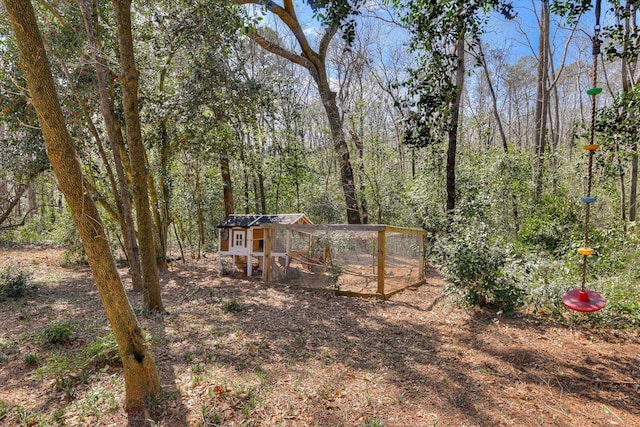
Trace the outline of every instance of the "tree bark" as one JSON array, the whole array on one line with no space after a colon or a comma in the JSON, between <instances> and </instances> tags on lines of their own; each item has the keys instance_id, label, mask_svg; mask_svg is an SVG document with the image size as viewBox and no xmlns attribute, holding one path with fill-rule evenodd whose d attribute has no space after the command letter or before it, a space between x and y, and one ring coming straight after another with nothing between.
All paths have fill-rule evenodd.
<instances>
[{"instance_id":1,"label":"tree bark","mask_svg":"<svg viewBox=\"0 0 640 427\"><path fill-rule=\"evenodd\" d=\"M456 162L457 140L458 128L460 117L462 94L462 90L464 82L465 69L464 58L464 38L462 37L457 41L456 48L456 55L457 65L455 79L455 97L451 106L451 119L448 135L447 164L446 165L446 192L447 194L446 207L447 212L452 212L456 206L456 184L455 180L456 176L455 172Z\"/></svg>"},{"instance_id":2,"label":"tree bark","mask_svg":"<svg viewBox=\"0 0 640 427\"><path fill-rule=\"evenodd\" d=\"M159 226L162 222L160 211L157 207L160 206L160 203L156 187L154 176L152 173L147 173L147 186L149 193L149 197L152 208L151 211L155 226L153 229L155 246L156 260L156 264L159 269L168 269L168 264L162 248L161 242L162 238L160 235ZM148 159L145 154L145 164L148 170L149 168L149 164Z\"/></svg>"},{"instance_id":3,"label":"tree bark","mask_svg":"<svg viewBox=\"0 0 640 427\"><path fill-rule=\"evenodd\" d=\"M21 60L21 64L44 137L46 150L57 179L58 185L66 199L81 237L90 267L118 346L123 364L125 384L125 410L144 409L146 397L155 396L161 390L156 365L146 343L117 271L97 208L83 184L82 172L73 141L66 127L63 115L33 8L30 1L16 0L3 0L15 33Z\"/></svg>"},{"instance_id":4,"label":"tree bark","mask_svg":"<svg viewBox=\"0 0 640 427\"><path fill-rule=\"evenodd\" d=\"M128 188L129 188L120 154L120 148L123 142L122 134L113 117L109 93L107 88L106 77L107 73L102 64L106 63L105 58L100 54L101 48L96 35L95 17L91 3L87 0L82 0L79 2L85 26L96 76L95 84L100 100L100 108L110 144L113 161L116 172L118 186L114 196L118 205L122 230L129 266L133 290L141 292L144 286L141 269L140 254L134 223L133 214Z\"/></svg>"},{"instance_id":5,"label":"tree bark","mask_svg":"<svg viewBox=\"0 0 640 427\"><path fill-rule=\"evenodd\" d=\"M629 203L629 222L635 222L637 214L637 195L638 173L638 151L637 144L634 144L631 149L631 163L630 180ZM621 69L623 92L628 93L635 84L634 78L635 70L634 61L629 60L626 54L622 59L622 71ZM625 19L624 24L625 38L629 39L632 35L636 33L636 8L632 6L632 2L628 0L625 5ZM625 44L625 53L627 49Z\"/></svg>"},{"instance_id":6,"label":"tree bark","mask_svg":"<svg viewBox=\"0 0 640 427\"><path fill-rule=\"evenodd\" d=\"M230 171L229 156L225 148L220 154L220 164L221 172L223 183L223 200L225 212L225 218L235 213L234 211L233 186Z\"/></svg>"},{"instance_id":7,"label":"tree bark","mask_svg":"<svg viewBox=\"0 0 640 427\"><path fill-rule=\"evenodd\" d=\"M493 113L494 119L498 127L500 137L504 153L508 153L508 147L507 140L502 121L498 110L497 97L495 91L489 72L482 46L482 42L478 40L478 46L481 58L481 62L485 75L492 101Z\"/></svg>"},{"instance_id":8,"label":"tree bark","mask_svg":"<svg viewBox=\"0 0 640 427\"><path fill-rule=\"evenodd\" d=\"M134 202L136 207L136 215L141 256L141 265L144 284L143 292L145 311L158 312L164 311L161 298L156 257L153 223L150 210L145 150L142 142L142 138L138 105L138 84L139 74L135 67L131 21L131 0L112 0L116 14L121 69L120 80L123 96L123 105L132 174L132 186Z\"/></svg>"},{"instance_id":9,"label":"tree bark","mask_svg":"<svg viewBox=\"0 0 640 427\"><path fill-rule=\"evenodd\" d=\"M363 224L368 224L369 220L368 206L366 197L365 178L366 177L364 163L364 143L361 135L356 128L354 121L351 119L349 128L349 132L354 145L356 148L358 156L358 171L360 175L360 184L359 188L360 194L360 207L362 215L361 218ZM361 122L360 130L364 126Z\"/></svg>"},{"instance_id":10,"label":"tree bark","mask_svg":"<svg viewBox=\"0 0 640 427\"><path fill-rule=\"evenodd\" d=\"M336 101L336 95L330 88L328 78L324 64L316 69L312 73L317 83L320 95L328 120L332 136L334 149L338 157L341 179L347 214L347 220L349 224L362 224L361 216L357 198L352 165L349 152L344 133L343 124Z\"/></svg>"},{"instance_id":11,"label":"tree bark","mask_svg":"<svg viewBox=\"0 0 640 427\"><path fill-rule=\"evenodd\" d=\"M538 67L537 72L537 81L536 100L534 116L535 123L534 142L534 152L536 156L535 171L535 199L538 200L542 194L543 171L544 165L544 154L546 146L546 117L548 97L547 83L548 61L549 25L549 0L541 0L540 26Z\"/></svg>"}]
</instances>

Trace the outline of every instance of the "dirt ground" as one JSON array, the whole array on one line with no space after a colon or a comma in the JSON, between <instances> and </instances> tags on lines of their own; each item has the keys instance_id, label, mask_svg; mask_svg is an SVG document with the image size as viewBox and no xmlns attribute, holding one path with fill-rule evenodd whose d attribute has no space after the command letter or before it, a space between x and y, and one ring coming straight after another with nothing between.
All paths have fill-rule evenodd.
<instances>
[{"instance_id":1,"label":"dirt ground","mask_svg":"<svg viewBox=\"0 0 640 427\"><path fill-rule=\"evenodd\" d=\"M424 286L396 294L387 301L342 297L297 289L293 286L267 286L260 282L218 276L213 256L199 261L178 262L160 276L166 315L138 316L150 342L162 378L163 394L149 404L148 425L176 426L640 426L640 342L638 331L570 329L543 317L522 314L508 319L490 311L465 311L455 306L443 293L443 282L433 270ZM109 330L99 298L87 267L65 268L60 266L61 250L36 247L0 247L0 269L11 265L33 273L37 287L24 298L0 302L0 425L126 426L136 424L122 409L123 381L119 365L113 362L75 372L73 363L64 364ZM68 320L74 328L71 341L56 347L41 342L44 328ZM56 361L70 370L58 375L71 380L64 388L54 372L45 369ZM141 295L129 292L133 307L139 312ZM121 270L128 288L127 270Z\"/></svg>"}]
</instances>

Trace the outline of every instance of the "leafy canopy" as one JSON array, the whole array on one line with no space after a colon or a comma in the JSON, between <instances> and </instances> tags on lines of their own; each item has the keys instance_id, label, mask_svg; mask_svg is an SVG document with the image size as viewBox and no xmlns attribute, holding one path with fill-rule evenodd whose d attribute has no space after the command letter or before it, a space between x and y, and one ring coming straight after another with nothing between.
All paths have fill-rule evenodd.
<instances>
[{"instance_id":1,"label":"leafy canopy","mask_svg":"<svg viewBox=\"0 0 640 427\"><path fill-rule=\"evenodd\" d=\"M464 40L471 45L477 43L478 37L482 32L490 11L494 10L509 19L515 16L511 3L504 0L444 1L412 0L407 3L397 0L393 2L398 7L405 6L408 12L402 19L411 33L410 49L418 56L418 66L410 71L410 78L405 84L409 90L409 96L406 102L409 112L405 125L405 143L415 146L425 146L439 140L442 134L448 130L450 113L450 105L454 99L458 89L453 81L453 77L458 67L458 60L455 54L455 46L458 40Z\"/></svg>"}]
</instances>

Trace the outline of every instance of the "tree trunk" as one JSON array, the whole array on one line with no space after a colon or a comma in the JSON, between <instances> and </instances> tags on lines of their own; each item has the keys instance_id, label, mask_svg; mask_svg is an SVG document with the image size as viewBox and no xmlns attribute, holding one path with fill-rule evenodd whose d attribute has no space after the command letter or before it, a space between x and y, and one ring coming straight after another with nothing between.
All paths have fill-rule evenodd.
<instances>
[{"instance_id":1,"label":"tree trunk","mask_svg":"<svg viewBox=\"0 0 640 427\"><path fill-rule=\"evenodd\" d=\"M160 210L156 207L161 206L156 188L154 176L152 173L148 173L147 178L148 182L147 186L149 193L151 208L151 213L155 227L153 227L154 237L156 266L160 269L167 269L168 265L161 243L160 243L162 239L159 232L162 221ZM149 167L148 159L145 154L145 163L148 171Z\"/></svg>"},{"instance_id":2,"label":"tree trunk","mask_svg":"<svg viewBox=\"0 0 640 427\"><path fill-rule=\"evenodd\" d=\"M120 280L96 206L83 185L83 176L73 140L67 130L34 12L30 1L16 0L3 0L15 33L23 69L45 141L45 146L60 189L65 196L80 234L90 267L118 345L124 369L126 410L143 409L147 398L154 396L161 390L156 366Z\"/></svg>"},{"instance_id":3,"label":"tree trunk","mask_svg":"<svg viewBox=\"0 0 640 427\"><path fill-rule=\"evenodd\" d=\"M225 148L220 154L220 164L221 172L223 183L223 198L225 213L225 218L233 214L234 214L233 187L230 171L229 157Z\"/></svg>"},{"instance_id":4,"label":"tree trunk","mask_svg":"<svg viewBox=\"0 0 640 427\"><path fill-rule=\"evenodd\" d=\"M205 242L205 227L204 212L202 206L202 202L203 198L201 185L200 172L197 165L195 165L195 176L194 199L196 206L197 215L198 223L198 250L197 257L198 261L201 257L201 256Z\"/></svg>"},{"instance_id":5,"label":"tree trunk","mask_svg":"<svg viewBox=\"0 0 640 427\"><path fill-rule=\"evenodd\" d=\"M482 47L482 42L478 40L478 45L481 58L481 62L485 75L489 91L491 96L492 102L494 120L495 120L498 127L500 137L504 153L508 153L508 149L507 140L502 121L498 110L497 97L490 77L489 70L487 65L486 60Z\"/></svg>"},{"instance_id":6,"label":"tree trunk","mask_svg":"<svg viewBox=\"0 0 640 427\"><path fill-rule=\"evenodd\" d=\"M364 143L361 135L356 128L352 118L350 122L349 132L354 145L356 148L358 155L358 171L360 175L359 179L360 183L359 189L360 193L360 205L362 216L361 215L362 224L368 224L369 221L368 206L366 198L365 175L364 158ZM364 126L361 122L360 130Z\"/></svg>"},{"instance_id":7,"label":"tree trunk","mask_svg":"<svg viewBox=\"0 0 640 427\"><path fill-rule=\"evenodd\" d=\"M116 13L117 21L121 71L120 79L123 96L123 105L131 165L133 195L136 208L136 215L141 253L141 265L144 284L143 292L145 311L164 311L161 298L156 258L153 222L151 215L149 202L145 150L142 141L138 104L138 84L139 74L135 67L131 26L131 0L113 0L113 5Z\"/></svg>"},{"instance_id":8,"label":"tree trunk","mask_svg":"<svg viewBox=\"0 0 640 427\"><path fill-rule=\"evenodd\" d=\"M535 199L538 200L542 194L543 171L544 165L544 154L546 146L546 115L548 98L547 83L548 61L549 25L549 0L541 0L539 46L539 51L537 74L537 83L536 100L534 116L535 123L534 142L534 152L536 156L535 171Z\"/></svg>"},{"instance_id":9,"label":"tree trunk","mask_svg":"<svg viewBox=\"0 0 640 427\"><path fill-rule=\"evenodd\" d=\"M629 200L629 222L635 222L637 214L637 195L638 173L638 154L637 143L632 146L631 159L630 183ZM635 84L633 80L635 72L635 60L630 60L626 54L622 59L622 70L621 68L623 92L629 93ZM624 24L625 38L629 39L637 32L636 17L636 9L630 0L625 3L625 19ZM626 53L627 49L626 44L624 48Z\"/></svg>"},{"instance_id":10,"label":"tree trunk","mask_svg":"<svg viewBox=\"0 0 640 427\"><path fill-rule=\"evenodd\" d=\"M264 175L262 169L263 168L260 168L258 174L258 189L260 200L260 205L261 209L260 213L265 214L267 213L266 202L266 197L264 183Z\"/></svg>"},{"instance_id":11,"label":"tree trunk","mask_svg":"<svg viewBox=\"0 0 640 427\"><path fill-rule=\"evenodd\" d=\"M456 184L455 180L456 176L455 172L458 128L460 117L462 94L462 90L464 82L465 69L464 58L464 38L460 38L457 42L456 47L456 55L457 65L455 79L455 98L451 106L451 121L448 134L447 165L446 166L446 190L447 194L446 207L447 212L452 212L456 206Z\"/></svg>"},{"instance_id":12,"label":"tree trunk","mask_svg":"<svg viewBox=\"0 0 640 427\"><path fill-rule=\"evenodd\" d=\"M618 165L619 174L620 190L621 198L620 196L621 219L623 223L625 232L627 230L626 217L626 208L627 210L626 201L626 181L625 177L624 168L621 161L620 156L616 156L617 161ZM617 143L615 149L617 152L618 150Z\"/></svg>"},{"instance_id":13,"label":"tree trunk","mask_svg":"<svg viewBox=\"0 0 640 427\"><path fill-rule=\"evenodd\" d=\"M160 221L156 226L159 238L157 252L158 257L161 261L160 266L166 269L166 259L169 229L171 219L170 216L171 191L168 182L170 171L170 146L166 126L166 118L162 118L160 125L160 163L159 178L161 197L158 207L160 211L159 217ZM163 84L161 84L160 91L163 92Z\"/></svg>"},{"instance_id":14,"label":"tree trunk","mask_svg":"<svg viewBox=\"0 0 640 427\"><path fill-rule=\"evenodd\" d=\"M159 268L168 268L167 258L168 244L169 228L171 220L170 208L171 200L171 190L168 183L170 178L170 167L171 145L169 141L167 129L167 117L165 116L160 121L160 165L159 176L160 190L162 198L158 203L153 205L152 209L160 212L154 212L154 218L156 221L157 244L156 248L157 262ZM158 90L160 94L164 94L166 75L174 56L172 51L167 57L165 64L160 73Z\"/></svg>"},{"instance_id":15,"label":"tree trunk","mask_svg":"<svg viewBox=\"0 0 640 427\"><path fill-rule=\"evenodd\" d=\"M349 152L344 133L343 124L336 101L336 95L330 88L325 68L321 68L315 76L321 98L328 120L332 136L334 149L338 157L341 179L346 207L347 213L347 220L349 224L361 224L361 215L356 193L353 170Z\"/></svg>"},{"instance_id":16,"label":"tree trunk","mask_svg":"<svg viewBox=\"0 0 640 427\"><path fill-rule=\"evenodd\" d=\"M318 51L313 51L296 15L294 2L286 1L282 7L274 2L265 3L259 0L232 0L237 4L247 4L251 3L261 5L279 17L295 36L302 53L297 54L274 43L261 36L255 31L248 32L248 36L263 48L292 62L307 68L317 85L319 92L328 120L332 136L334 150L338 157L342 185L346 208L347 219L350 224L361 224L361 215L357 198L353 172L349 152L344 133L343 123L336 101L336 94L331 90L326 69L326 63L327 49L339 29L335 26L329 26L326 31L320 38Z\"/></svg>"},{"instance_id":17,"label":"tree trunk","mask_svg":"<svg viewBox=\"0 0 640 427\"><path fill-rule=\"evenodd\" d=\"M100 101L100 107L110 145L118 183L118 188L115 195L121 217L122 231L125 244L125 249L129 263L129 268L132 281L132 286L135 291L141 292L144 286L142 278L140 255L134 223L132 208L128 189L128 185L120 152L120 148L123 143L123 139L120 127L116 125L111 109L111 104L106 82L106 71L102 64L106 63L105 58L100 54L101 48L97 39L94 14L89 0L80 0L80 6L84 21L96 74L96 88Z\"/></svg>"}]
</instances>

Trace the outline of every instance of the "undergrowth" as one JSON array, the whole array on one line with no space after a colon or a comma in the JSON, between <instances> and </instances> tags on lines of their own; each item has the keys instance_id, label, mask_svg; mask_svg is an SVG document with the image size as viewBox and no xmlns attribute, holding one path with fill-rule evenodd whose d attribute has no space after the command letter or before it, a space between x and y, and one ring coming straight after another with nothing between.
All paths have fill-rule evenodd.
<instances>
[{"instance_id":1,"label":"undergrowth","mask_svg":"<svg viewBox=\"0 0 640 427\"><path fill-rule=\"evenodd\" d=\"M34 288L32 275L25 272L11 267L0 271L0 302L5 301L8 299L14 299L24 297L30 289Z\"/></svg>"}]
</instances>

